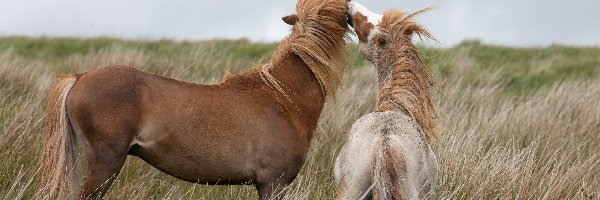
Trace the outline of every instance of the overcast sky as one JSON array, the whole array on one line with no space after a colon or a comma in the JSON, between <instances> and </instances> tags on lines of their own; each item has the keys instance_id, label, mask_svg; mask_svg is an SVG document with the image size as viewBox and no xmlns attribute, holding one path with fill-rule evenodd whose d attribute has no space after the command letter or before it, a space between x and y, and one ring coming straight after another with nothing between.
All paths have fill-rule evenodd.
<instances>
[{"instance_id":1,"label":"overcast sky","mask_svg":"<svg viewBox=\"0 0 600 200\"><path fill-rule=\"evenodd\" d=\"M198 40L220 38L246 38L256 41L277 41L287 35L290 27L281 21L281 17L294 12L296 0L290 0L124 0L0 0L0 35L59 36L72 36L83 37L106 36L134 39L157 39ZM437 8L416 18L426 27L446 46L454 45L466 39L479 39L486 43L522 46L544 46L555 43L573 45L600 45L600 0L364 0L360 2L372 10L380 13L389 8L398 8L405 11L414 11L426 6L436 4Z\"/></svg>"}]
</instances>

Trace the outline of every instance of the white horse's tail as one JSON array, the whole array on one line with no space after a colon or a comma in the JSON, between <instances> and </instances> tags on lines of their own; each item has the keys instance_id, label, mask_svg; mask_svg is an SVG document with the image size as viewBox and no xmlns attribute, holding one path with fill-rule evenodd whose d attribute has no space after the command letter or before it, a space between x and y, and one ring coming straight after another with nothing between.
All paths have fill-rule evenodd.
<instances>
[{"instance_id":1,"label":"white horse's tail","mask_svg":"<svg viewBox=\"0 0 600 200\"><path fill-rule=\"evenodd\" d=\"M375 153L375 163L373 184L372 188L373 192L373 199L388 199L392 200L396 199L405 199L403 194L407 194L406 187L404 187L406 179L405 177L407 169L406 162L404 158L403 152L393 147L396 145L391 145L393 142L392 138L384 137L376 147Z\"/></svg>"}]
</instances>

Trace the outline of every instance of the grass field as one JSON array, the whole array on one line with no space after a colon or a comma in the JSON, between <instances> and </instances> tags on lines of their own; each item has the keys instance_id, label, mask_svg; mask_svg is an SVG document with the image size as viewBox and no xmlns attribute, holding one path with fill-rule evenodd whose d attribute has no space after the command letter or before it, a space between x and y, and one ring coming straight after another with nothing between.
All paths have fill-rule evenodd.
<instances>
[{"instance_id":1,"label":"grass field","mask_svg":"<svg viewBox=\"0 0 600 200\"><path fill-rule=\"evenodd\" d=\"M441 137L432 144L442 169L441 184L438 193L438 199L600 199L600 47L572 47L556 45L542 48L515 48L482 44L476 41L467 41L450 48L421 48L440 85L440 91L436 94L440 115ZM214 83L220 81L226 69L236 73L251 67L263 56L269 57L277 43L254 43L244 40L228 40L191 42L159 41L126 41L108 38L81 39L56 38L0 37L0 199L29 199L33 197L36 179L37 162L42 143L47 94L57 73L83 71L114 64L126 64L171 77L198 83ZM361 116L373 110L375 101L375 72L373 66L358 56L356 46L351 46L353 65L347 71L345 84L338 93L337 101L327 103L316 131L306 163L288 193L288 199L332 199L334 195L333 162L352 123ZM210 186L187 183L162 173L135 157L130 156L106 199L249 199L258 197L253 186Z\"/></svg>"}]
</instances>

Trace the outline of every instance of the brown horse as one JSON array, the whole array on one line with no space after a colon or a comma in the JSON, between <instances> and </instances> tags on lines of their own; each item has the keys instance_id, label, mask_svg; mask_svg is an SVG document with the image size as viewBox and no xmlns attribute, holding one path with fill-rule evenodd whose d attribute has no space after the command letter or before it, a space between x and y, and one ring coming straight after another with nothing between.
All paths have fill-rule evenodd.
<instances>
[{"instance_id":1,"label":"brown horse","mask_svg":"<svg viewBox=\"0 0 600 200\"><path fill-rule=\"evenodd\" d=\"M435 105L429 89L435 86L435 81L429 69L423 62L419 52L411 41L414 34L435 40L422 26L413 21L414 16L429 9L424 9L411 14L404 13L397 10L390 10L381 15L372 12L353 0L349 5L349 12L359 40L361 54L375 65L378 73L378 87L377 110L362 117L353 124L346 142L336 160L335 173L338 184L337 189L338 199L363 199L369 197L373 199L433 199L438 180L438 167L436 158L428 142L437 135L437 127Z\"/></svg>"},{"instance_id":2,"label":"brown horse","mask_svg":"<svg viewBox=\"0 0 600 200\"><path fill-rule=\"evenodd\" d=\"M105 194L120 171L127 155L134 155L164 172L180 179L195 183L212 184L255 184L261 199L279 198L285 187L293 181L303 164L316 125L327 96L333 96L341 79L347 60L346 43L345 39L348 29L346 22L346 2L342 0L299 0L296 9L297 14L284 17L286 23L293 25L291 34L283 40L268 63L259 65L242 74L229 76L221 83L214 85L202 85L175 80L124 66L113 66L78 74L66 74L59 79L50 93L45 141L41 163L40 181L38 187L46 199L74 195L78 198L98 198ZM72 169L76 169L74 159L77 154L77 141L85 152L87 170L83 185L77 190L78 194L69 194L70 182Z\"/></svg>"}]
</instances>

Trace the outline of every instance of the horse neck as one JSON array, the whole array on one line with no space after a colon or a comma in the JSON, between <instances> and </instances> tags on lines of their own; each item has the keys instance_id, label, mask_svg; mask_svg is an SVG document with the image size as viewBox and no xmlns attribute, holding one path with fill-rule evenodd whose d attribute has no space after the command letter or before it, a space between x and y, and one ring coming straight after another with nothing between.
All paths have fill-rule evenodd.
<instances>
[{"instance_id":1,"label":"horse neck","mask_svg":"<svg viewBox=\"0 0 600 200\"><path fill-rule=\"evenodd\" d=\"M436 116L433 101L428 89L433 83L433 78L427 66L423 64L422 60L416 47L411 45L398 48L391 48L399 50L396 52L390 52L386 55L384 60L376 66L378 73L378 88L377 111L396 111L404 113L414 118L419 124L429 134L435 135L437 131L433 120Z\"/></svg>"},{"instance_id":2,"label":"horse neck","mask_svg":"<svg viewBox=\"0 0 600 200\"><path fill-rule=\"evenodd\" d=\"M410 53L406 53L401 51L402 52L390 52L385 55L381 62L376 64L378 79L378 90L377 109L381 111L397 111L410 112L410 108L417 107L423 103L421 91L422 88L427 88L417 70L419 63L419 58Z\"/></svg>"},{"instance_id":3,"label":"horse neck","mask_svg":"<svg viewBox=\"0 0 600 200\"><path fill-rule=\"evenodd\" d=\"M401 111L410 115L426 113L421 113L428 110L425 105L431 104L431 98L429 92L430 78L429 71L423 63L415 46L410 45L392 49L400 50L396 52L390 52L382 62L377 65L377 77L379 89L378 88L377 111Z\"/></svg>"},{"instance_id":4,"label":"horse neck","mask_svg":"<svg viewBox=\"0 0 600 200\"><path fill-rule=\"evenodd\" d=\"M289 111L299 113L311 126L315 126L325 101L325 97L318 81L316 77L310 69L302 60L299 56L298 56L290 51L276 54L271 61L272 66L270 70L273 76L281 85L287 97L280 97L280 101L285 101Z\"/></svg>"}]
</instances>

